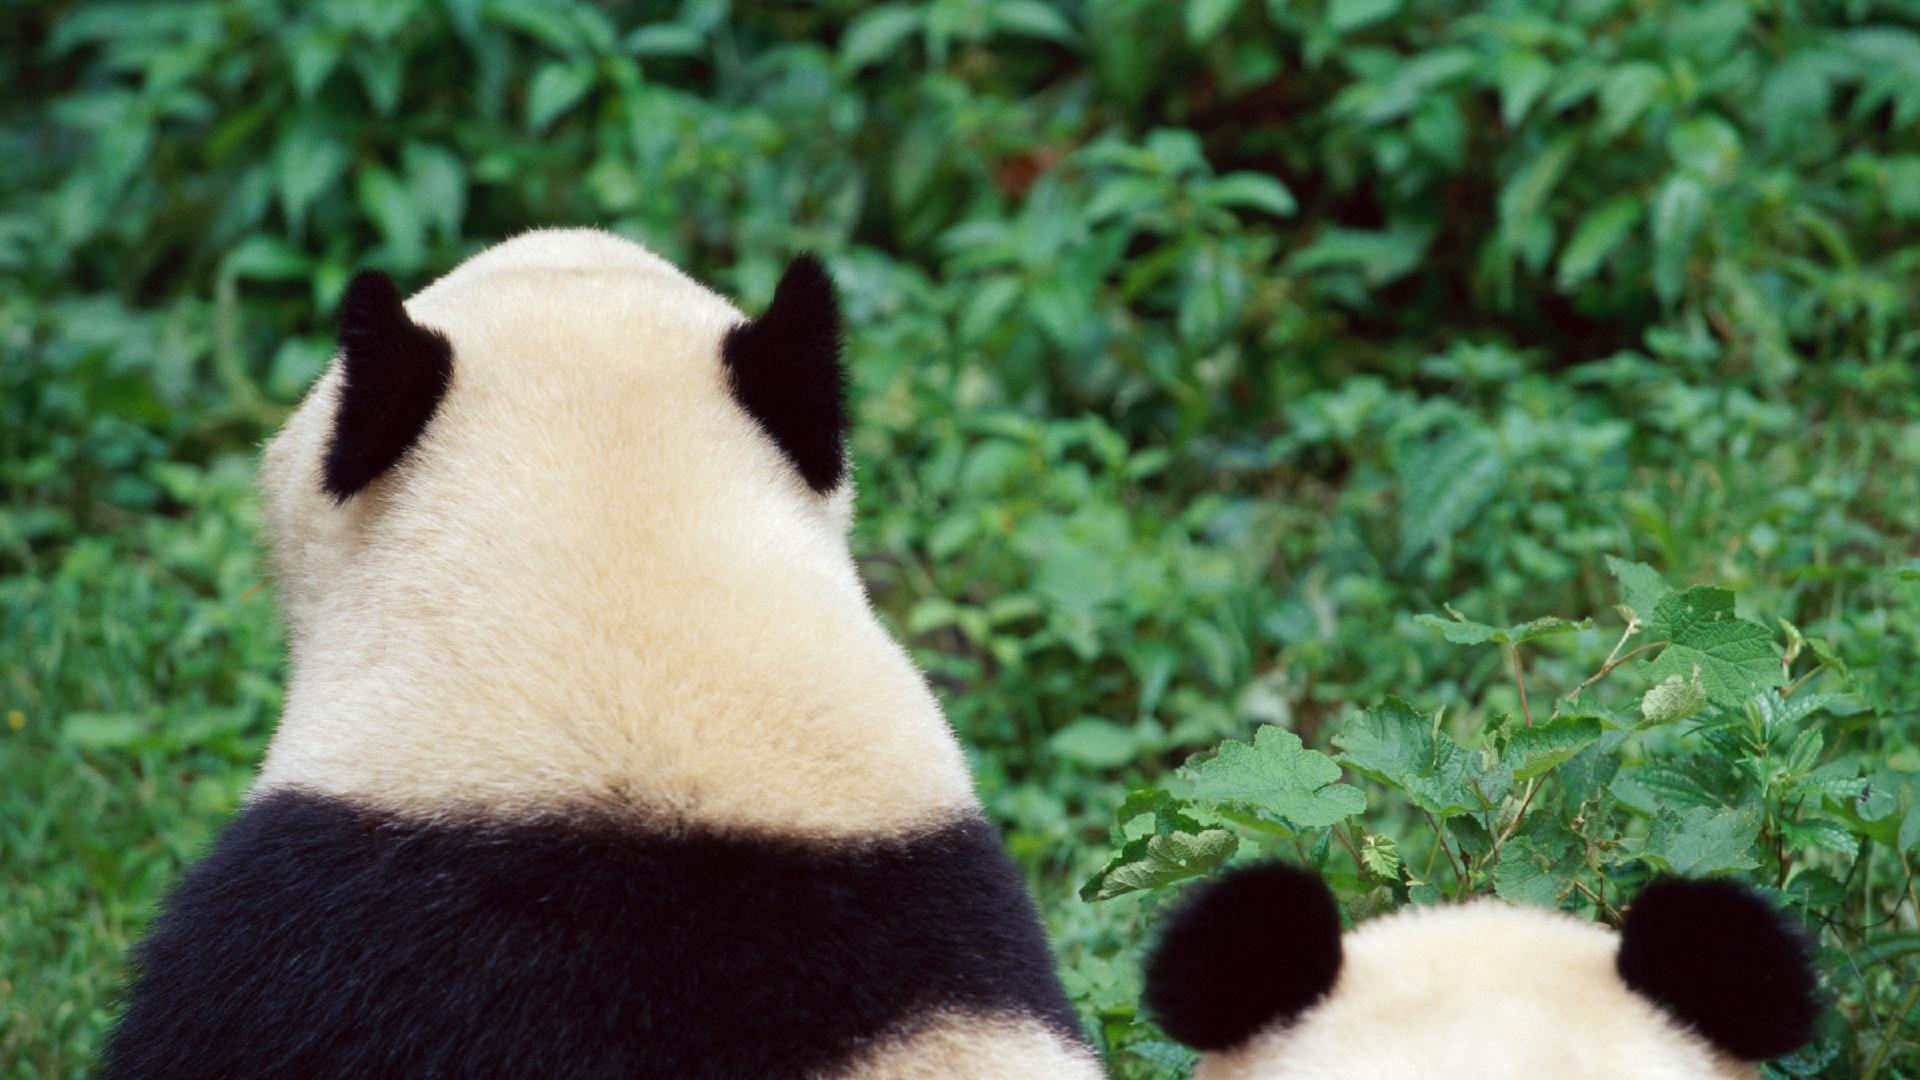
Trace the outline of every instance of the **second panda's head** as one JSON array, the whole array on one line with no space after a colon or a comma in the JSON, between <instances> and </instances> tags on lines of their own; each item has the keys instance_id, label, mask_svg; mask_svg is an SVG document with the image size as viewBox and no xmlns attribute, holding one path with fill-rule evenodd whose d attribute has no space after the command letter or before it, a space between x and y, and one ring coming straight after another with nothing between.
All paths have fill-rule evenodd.
<instances>
[{"instance_id":1,"label":"second panda's head","mask_svg":"<svg viewBox=\"0 0 1920 1080\"><path fill-rule=\"evenodd\" d=\"M963 764L924 682L870 613L846 540L851 504L838 304L823 266L804 256L786 269L766 310L753 319L643 248L603 232L533 232L484 251L409 300L382 274L356 277L342 301L336 361L266 451L261 474L276 582L290 630L292 670L285 711L260 786L308 788L430 813L615 800L687 820L832 833L882 830L936 817L972 799Z\"/></svg>"},{"instance_id":2,"label":"second panda's head","mask_svg":"<svg viewBox=\"0 0 1920 1080\"><path fill-rule=\"evenodd\" d=\"M1729 1080L1759 1076L1755 1062L1794 1050L1808 1039L1818 1010L1805 935L1754 891L1725 880L1659 879L1632 904L1618 933L1564 914L1485 900L1461 906L1415 908L1365 923L1343 936L1338 906L1317 875L1271 862L1239 870L1193 891L1174 910L1147 962L1146 1005L1167 1033L1203 1053L1194 1080L1396 1080L1408 1077L1472 1080Z\"/></svg>"}]
</instances>

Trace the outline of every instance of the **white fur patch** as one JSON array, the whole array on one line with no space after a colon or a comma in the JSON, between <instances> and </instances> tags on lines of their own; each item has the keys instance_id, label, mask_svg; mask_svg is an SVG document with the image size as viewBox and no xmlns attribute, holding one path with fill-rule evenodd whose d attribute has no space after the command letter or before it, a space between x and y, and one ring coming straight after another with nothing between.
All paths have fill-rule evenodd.
<instances>
[{"instance_id":1,"label":"white fur patch","mask_svg":"<svg viewBox=\"0 0 1920 1080\"><path fill-rule=\"evenodd\" d=\"M262 474L277 589L290 628L291 672L284 713L255 790L298 787L428 816L517 815L567 802L622 799L680 821L826 836L894 835L976 806L964 760L924 679L873 616L845 542L847 492L819 497L728 392L719 352L723 334L743 317L732 305L637 245L603 232L571 230L528 233L475 256L409 301L410 316L447 336L455 349L452 385L417 446L396 467L341 507L321 494L319 470L340 377L336 364L265 451Z\"/></svg>"},{"instance_id":2,"label":"white fur patch","mask_svg":"<svg viewBox=\"0 0 1920 1080\"><path fill-rule=\"evenodd\" d=\"M1204 1056L1193 1080L1625 1080L1750 1080L1759 1069L1721 1054L1625 986L1614 970L1618 936L1603 927L1549 911L1486 901L1460 906L1409 909L1362 925L1344 938L1345 962L1333 992L1291 1025L1265 1031L1234 1052Z\"/></svg>"},{"instance_id":3,"label":"white fur patch","mask_svg":"<svg viewBox=\"0 0 1920 1080\"><path fill-rule=\"evenodd\" d=\"M847 1080L1080 1080L1094 1080L1105 1075L1098 1061L1086 1048L1065 1041L1038 1021L1016 1017L953 1014L936 1018L907 1036L868 1053L839 1076Z\"/></svg>"}]
</instances>

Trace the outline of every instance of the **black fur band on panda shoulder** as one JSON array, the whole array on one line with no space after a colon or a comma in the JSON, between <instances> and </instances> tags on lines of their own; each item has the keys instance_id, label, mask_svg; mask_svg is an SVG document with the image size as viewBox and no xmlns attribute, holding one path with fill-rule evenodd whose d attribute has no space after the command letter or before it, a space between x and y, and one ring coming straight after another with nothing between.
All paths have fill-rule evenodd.
<instances>
[{"instance_id":1,"label":"black fur band on panda shoulder","mask_svg":"<svg viewBox=\"0 0 1920 1080\"><path fill-rule=\"evenodd\" d=\"M1058 985L1039 918L990 825L975 815L914 839L833 846L687 830L666 834L604 816L522 824L445 826L401 821L323 796L281 791L252 804L181 884L138 953L131 1004L107 1050L111 1077L360 1076L774 1077L808 1075L939 1011L1036 1017L1074 1042L1086 1041Z\"/></svg>"}]
</instances>

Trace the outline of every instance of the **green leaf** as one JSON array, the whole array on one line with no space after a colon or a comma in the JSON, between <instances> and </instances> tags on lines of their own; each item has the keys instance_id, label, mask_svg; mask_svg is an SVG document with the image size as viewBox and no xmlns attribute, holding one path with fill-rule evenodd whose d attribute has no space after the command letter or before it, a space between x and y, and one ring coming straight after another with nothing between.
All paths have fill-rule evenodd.
<instances>
[{"instance_id":1,"label":"green leaf","mask_svg":"<svg viewBox=\"0 0 1920 1080\"><path fill-rule=\"evenodd\" d=\"M840 42L840 55L842 63L852 70L857 70L884 58L901 48L909 37L921 26L924 16L921 11L901 4L882 4L864 12L849 25Z\"/></svg>"},{"instance_id":2,"label":"green leaf","mask_svg":"<svg viewBox=\"0 0 1920 1080\"><path fill-rule=\"evenodd\" d=\"M1187 0L1185 12L1186 31L1189 42L1194 45L1203 45L1212 40L1227 24L1239 8L1241 0Z\"/></svg>"},{"instance_id":3,"label":"green leaf","mask_svg":"<svg viewBox=\"0 0 1920 1080\"><path fill-rule=\"evenodd\" d=\"M61 732L63 740L86 749L105 750L126 748L140 741L147 733L147 722L139 715L84 712L67 715L62 725Z\"/></svg>"},{"instance_id":4,"label":"green leaf","mask_svg":"<svg viewBox=\"0 0 1920 1080\"><path fill-rule=\"evenodd\" d=\"M1400 698L1389 697L1384 702L1353 717L1332 740L1342 751L1338 763L1402 790L1415 805L1439 818L1490 808L1512 788L1512 777L1502 769L1489 770L1482 764L1479 754L1460 747L1450 736L1435 730L1432 720L1419 714Z\"/></svg>"},{"instance_id":5,"label":"green leaf","mask_svg":"<svg viewBox=\"0 0 1920 1080\"><path fill-rule=\"evenodd\" d=\"M1640 856L1660 870L1683 876L1704 877L1750 869L1759 865L1751 855L1760 825L1759 816L1750 807L1735 810L1693 807L1680 811L1663 807L1655 818Z\"/></svg>"},{"instance_id":6,"label":"green leaf","mask_svg":"<svg viewBox=\"0 0 1920 1080\"><path fill-rule=\"evenodd\" d=\"M1207 829L1197 832L1178 830L1141 837L1129 842L1079 890L1081 899L1090 902L1108 900L1131 892L1164 888L1175 883L1209 874L1234 853L1239 842L1232 833L1222 829Z\"/></svg>"},{"instance_id":7,"label":"green leaf","mask_svg":"<svg viewBox=\"0 0 1920 1080\"><path fill-rule=\"evenodd\" d=\"M1721 587L1699 586L1663 597L1655 606L1650 624L1653 631L1671 642L1646 669L1655 680L1677 675L1691 682L1697 675L1710 702L1730 707L1738 705L1758 691L1784 683L1784 675L1768 629L1734 615L1734 593Z\"/></svg>"},{"instance_id":8,"label":"green leaf","mask_svg":"<svg viewBox=\"0 0 1920 1080\"><path fill-rule=\"evenodd\" d=\"M1517 243L1518 239L1541 216L1546 200L1565 172L1578 145L1578 137L1568 134L1550 144L1520 167L1502 188L1498 198L1498 208L1502 234L1510 243Z\"/></svg>"},{"instance_id":9,"label":"green leaf","mask_svg":"<svg viewBox=\"0 0 1920 1080\"><path fill-rule=\"evenodd\" d=\"M1572 289L1589 279L1638 223L1644 211L1641 199L1631 195L1623 195L1608 201L1590 211L1583 217L1561 254L1557 276L1558 285L1564 290Z\"/></svg>"},{"instance_id":10,"label":"green leaf","mask_svg":"<svg viewBox=\"0 0 1920 1080\"><path fill-rule=\"evenodd\" d=\"M1002 30L1021 35L1046 39L1061 43L1071 43L1076 37L1073 25L1060 11L1039 0L999 0L992 10L992 19L995 25Z\"/></svg>"},{"instance_id":11,"label":"green leaf","mask_svg":"<svg viewBox=\"0 0 1920 1080\"><path fill-rule=\"evenodd\" d=\"M1531 727L1522 727L1512 731L1501 753L1501 765L1512 773L1515 782L1525 781L1548 772L1599 740L1602 728L1599 720L1588 717L1561 716L1552 718Z\"/></svg>"},{"instance_id":12,"label":"green leaf","mask_svg":"<svg viewBox=\"0 0 1920 1080\"><path fill-rule=\"evenodd\" d=\"M1117 768L1134 760L1139 750L1138 740L1133 731L1108 721L1095 718L1081 718L1056 731L1048 740L1049 750L1057 756L1096 768Z\"/></svg>"},{"instance_id":13,"label":"green leaf","mask_svg":"<svg viewBox=\"0 0 1920 1080\"><path fill-rule=\"evenodd\" d=\"M1507 467L1499 438L1491 431L1477 425L1462 427L1432 444L1405 448L1399 460L1400 501L1399 516L1400 540L1398 562L1403 568L1434 545L1464 528L1505 485Z\"/></svg>"},{"instance_id":14,"label":"green leaf","mask_svg":"<svg viewBox=\"0 0 1920 1080\"><path fill-rule=\"evenodd\" d=\"M1551 80L1554 70L1552 64L1536 52L1521 50L1511 50L1502 54L1496 69L1496 81L1500 91L1502 120L1510 128L1518 125L1530 107Z\"/></svg>"},{"instance_id":15,"label":"green leaf","mask_svg":"<svg viewBox=\"0 0 1920 1080\"><path fill-rule=\"evenodd\" d=\"M1681 172L1670 177L1656 192L1653 205L1652 235L1654 259L1653 278L1656 294L1669 305L1680 296L1685 286L1687 266L1705 218L1706 202L1705 188L1698 179Z\"/></svg>"},{"instance_id":16,"label":"green leaf","mask_svg":"<svg viewBox=\"0 0 1920 1080\"><path fill-rule=\"evenodd\" d=\"M1496 894L1512 903L1540 907L1557 907L1572 888L1573 877L1582 865L1567 837L1521 835L1514 837L1502 847L1493 874Z\"/></svg>"},{"instance_id":17,"label":"green leaf","mask_svg":"<svg viewBox=\"0 0 1920 1080\"><path fill-rule=\"evenodd\" d=\"M1366 798L1358 789L1340 782L1340 769L1327 755L1305 748L1297 735L1273 724L1257 728L1251 745L1232 741L1222 743L1216 756L1184 770L1194 784L1194 797L1201 801L1244 804L1274 815L1297 827L1326 827L1365 810Z\"/></svg>"},{"instance_id":18,"label":"green leaf","mask_svg":"<svg viewBox=\"0 0 1920 1080\"><path fill-rule=\"evenodd\" d=\"M1626 561L1609 555L1605 559L1608 569L1621 586L1622 605L1632 617L1646 623L1661 599L1673 592L1672 588L1656 570L1643 563Z\"/></svg>"},{"instance_id":19,"label":"green leaf","mask_svg":"<svg viewBox=\"0 0 1920 1080\"><path fill-rule=\"evenodd\" d=\"M528 91L526 110L526 121L529 132L540 134L559 117L578 103L593 85L597 69L590 60L574 61L550 61L540 66L535 73Z\"/></svg>"},{"instance_id":20,"label":"green leaf","mask_svg":"<svg viewBox=\"0 0 1920 1080\"><path fill-rule=\"evenodd\" d=\"M1240 171L1226 174L1208 184L1204 190L1206 199L1214 205L1251 207L1278 216L1290 216L1297 208L1296 201L1285 185L1273 177L1258 172Z\"/></svg>"},{"instance_id":21,"label":"green leaf","mask_svg":"<svg viewBox=\"0 0 1920 1080\"><path fill-rule=\"evenodd\" d=\"M350 157L347 146L311 123L299 123L285 132L275 147L275 179L282 210L296 232L300 229L307 209L316 197L336 183L347 167Z\"/></svg>"},{"instance_id":22,"label":"green leaf","mask_svg":"<svg viewBox=\"0 0 1920 1080\"><path fill-rule=\"evenodd\" d=\"M1920 582L1920 559L1912 559L1893 568L1892 575L1898 580L1910 582Z\"/></svg>"},{"instance_id":23,"label":"green leaf","mask_svg":"<svg viewBox=\"0 0 1920 1080\"><path fill-rule=\"evenodd\" d=\"M1379 834L1368 834L1362 840L1360 846L1360 862L1369 871L1379 877L1392 880L1398 878L1402 865L1402 860L1395 841L1391 837Z\"/></svg>"},{"instance_id":24,"label":"green leaf","mask_svg":"<svg viewBox=\"0 0 1920 1080\"><path fill-rule=\"evenodd\" d=\"M1387 19L1397 12L1401 5L1401 0L1330 0L1327 9L1327 24L1337 35Z\"/></svg>"},{"instance_id":25,"label":"green leaf","mask_svg":"<svg viewBox=\"0 0 1920 1080\"><path fill-rule=\"evenodd\" d=\"M1660 681L1646 691L1641 700L1642 717L1647 725L1655 726L1678 722L1696 715L1708 705L1708 697L1700 678L1699 670L1695 668L1688 676L1674 674Z\"/></svg>"},{"instance_id":26,"label":"green leaf","mask_svg":"<svg viewBox=\"0 0 1920 1080\"><path fill-rule=\"evenodd\" d=\"M1415 615L1415 623L1439 632L1451 643L1471 645L1489 643L1518 645L1529 641L1590 628L1591 620L1574 621L1554 616L1546 616L1504 628L1500 628L1465 618L1449 604L1444 607L1451 619L1444 619L1428 614Z\"/></svg>"}]
</instances>

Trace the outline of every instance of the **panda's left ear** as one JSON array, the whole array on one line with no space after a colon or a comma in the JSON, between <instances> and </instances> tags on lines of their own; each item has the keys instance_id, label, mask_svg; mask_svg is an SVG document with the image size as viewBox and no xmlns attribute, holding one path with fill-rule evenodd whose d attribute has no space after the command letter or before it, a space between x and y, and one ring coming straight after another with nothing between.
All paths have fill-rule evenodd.
<instances>
[{"instance_id":1,"label":"panda's left ear","mask_svg":"<svg viewBox=\"0 0 1920 1080\"><path fill-rule=\"evenodd\" d=\"M804 253L793 259L782 275L768 308L759 316L732 329L723 340L722 356L735 400L775 442L813 490L825 494L839 485L846 473L845 441L848 423L842 362L841 317L833 283L821 261Z\"/></svg>"},{"instance_id":2,"label":"panda's left ear","mask_svg":"<svg viewBox=\"0 0 1920 1080\"><path fill-rule=\"evenodd\" d=\"M1625 984L1726 1052L1747 1061L1760 1061L1793 1051L1808 1041L1820 1010L1807 933L1758 892L1731 880L1663 878L1653 881L1628 908L1621 929L1616 967Z\"/></svg>"},{"instance_id":3,"label":"panda's left ear","mask_svg":"<svg viewBox=\"0 0 1920 1080\"><path fill-rule=\"evenodd\" d=\"M323 464L322 487L337 503L343 503L391 468L417 443L449 387L452 376L452 346L443 334L414 322L405 309L403 296L387 274L370 270L355 275L342 298L339 319L339 360L342 378Z\"/></svg>"},{"instance_id":4,"label":"panda's left ear","mask_svg":"<svg viewBox=\"0 0 1920 1080\"><path fill-rule=\"evenodd\" d=\"M1271 862L1240 868L1189 892L1174 910L1146 961L1144 1001L1166 1034L1197 1050L1214 1052L1232 1049L1271 1025L1289 1021L1324 997L1334 986L1343 962L1340 915L1335 899L1316 873L1283 863Z\"/></svg>"}]
</instances>

